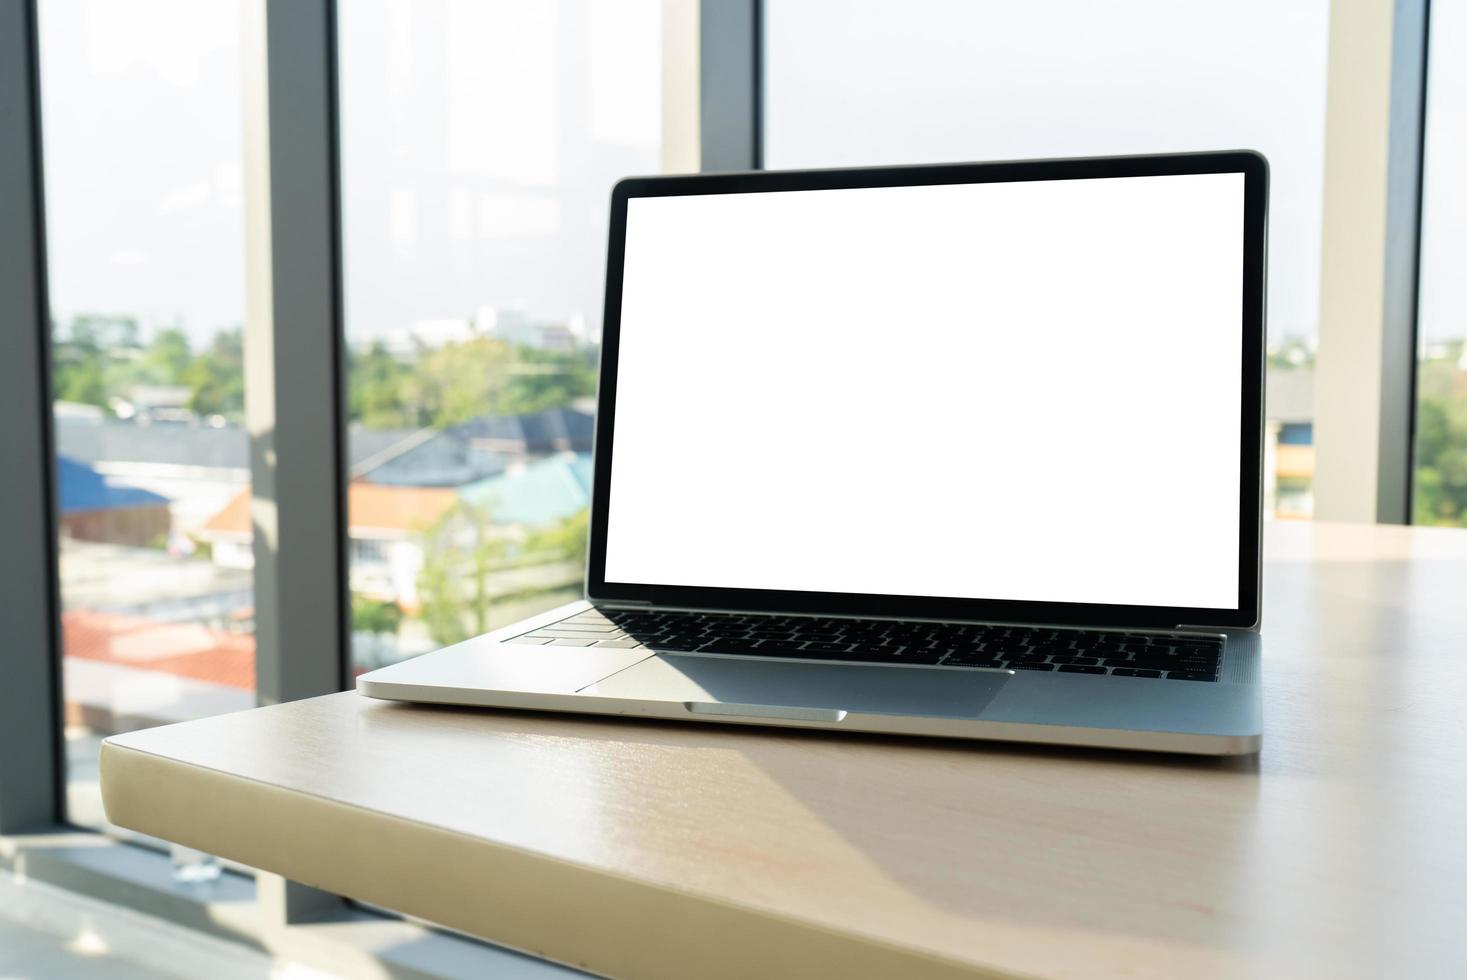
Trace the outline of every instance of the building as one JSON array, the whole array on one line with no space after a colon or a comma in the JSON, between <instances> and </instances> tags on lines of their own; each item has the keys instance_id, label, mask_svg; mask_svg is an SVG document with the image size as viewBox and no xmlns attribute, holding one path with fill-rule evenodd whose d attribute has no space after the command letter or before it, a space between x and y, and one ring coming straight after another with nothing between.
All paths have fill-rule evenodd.
<instances>
[{"instance_id":1,"label":"building","mask_svg":"<svg viewBox=\"0 0 1467 980\"><path fill-rule=\"evenodd\" d=\"M166 542L170 531L169 501L166 497L148 490L117 483L81 462L60 454L57 458L57 493L61 533L74 540L138 546L158 545Z\"/></svg>"},{"instance_id":2,"label":"building","mask_svg":"<svg viewBox=\"0 0 1467 980\"><path fill-rule=\"evenodd\" d=\"M528 463L516 464L503 473L464 487L458 492L465 502L487 515L491 523L498 525L545 525L574 516L589 506L592 486L592 458L588 452L562 454Z\"/></svg>"},{"instance_id":3,"label":"building","mask_svg":"<svg viewBox=\"0 0 1467 980\"><path fill-rule=\"evenodd\" d=\"M455 430L415 429L372 429L354 425L348 431L348 452L351 479L396 486L453 487L477 481L502 471L508 463L505 454L484 447L471 445L469 440Z\"/></svg>"},{"instance_id":4,"label":"building","mask_svg":"<svg viewBox=\"0 0 1467 980\"><path fill-rule=\"evenodd\" d=\"M471 450L496 452L507 456L525 458L567 452L578 453L591 451L594 434L594 413L576 407L560 407L533 413L510 416L483 416L469 420L449 430L454 435L465 440Z\"/></svg>"},{"instance_id":5,"label":"building","mask_svg":"<svg viewBox=\"0 0 1467 980\"><path fill-rule=\"evenodd\" d=\"M481 416L447 429L372 429L352 425L348 433L351 480L383 485L429 487L463 487L504 473L515 463L562 453L590 453L594 432L594 413L580 408L564 407L511 416Z\"/></svg>"},{"instance_id":6,"label":"building","mask_svg":"<svg viewBox=\"0 0 1467 980\"><path fill-rule=\"evenodd\" d=\"M247 633L229 632L194 622L169 622L143 616L86 609L68 609L62 615L67 723L105 731L160 725L254 706L255 638Z\"/></svg>"},{"instance_id":7,"label":"building","mask_svg":"<svg viewBox=\"0 0 1467 980\"><path fill-rule=\"evenodd\" d=\"M354 481L348 491L350 586L352 593L377 601L394 602L408 613L419 607L417 581L424 564L422 535L453 507L458 498L450 488L386 486ZM249 490L241 491L196 533L199 539L209 544L213 561L221 567L246 569L254 567Z\"/></svg>"},{"instance_id":8,"label":"building","mask_svg":"<svg viewBox=\"0 0 1467 980\"><path fill-rule=\"evenodd\" d=\"M114 484L147 490L168 499L173 531L185 534L191 533L227 504L249 481L248 434L239 426L214 427L194 424L152 423L69 416L55 417L56 452L87 465Z\"/></svg>"}]
</instances>

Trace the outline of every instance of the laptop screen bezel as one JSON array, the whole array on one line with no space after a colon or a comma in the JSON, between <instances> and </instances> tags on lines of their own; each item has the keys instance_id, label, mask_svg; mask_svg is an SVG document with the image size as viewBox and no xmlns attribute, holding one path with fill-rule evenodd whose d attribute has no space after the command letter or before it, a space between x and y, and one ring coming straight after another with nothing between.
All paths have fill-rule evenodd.
<instances>
[{"instance_id":1,"label":"laptop screen bezel","mask_svg":"<svg viewBox=\"0 0 1467 980\"><path fill-rule=\"evenodd\" d=\"M626 178L612 192L590 523L586 596L593 601L643 603L679 608L800 613L1085 626L1257 628L1261 585L1261 514L1266 252L1267 162L1252 150L1124 157ZM614 446L616 389L627 210L631 198L1020 181L1037 181L1240 172L1244 177L1241 375L1239 426L1238 605L1237 609L803 591L613 582L604 579Z\"/></svg>"}]
</instances>

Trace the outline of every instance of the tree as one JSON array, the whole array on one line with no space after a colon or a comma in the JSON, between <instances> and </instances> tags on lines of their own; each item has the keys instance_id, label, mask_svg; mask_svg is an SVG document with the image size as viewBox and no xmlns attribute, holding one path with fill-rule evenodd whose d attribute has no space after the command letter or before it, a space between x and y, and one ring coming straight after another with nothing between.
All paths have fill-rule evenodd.
<instances>
[{"instance_id":1,"label":"tree","mask_svg":"<svg viewBox=\"0 0 1467 980\"><path fill-rule=\"evenodd\" d=\"M158 385L180 385L185 383L185 376L194 358L187 337L180 329L170 328L159 332L147 347L139 364L141 382Z\"/></svg>"},{"instance_id":2,"label":"tree","mask_svg":"<svg viewBox=\"0 0 1467 980\"><path fill-rule=\"evenodd\" d=\"M415 359L395 355L378 342L352 352L350 360L348 404L351 419L370 428L423 427L447 428L479 416L524 414L562 406L595 393L596 363L594 351L552 352L511 344L488 336L421 351Z\"/></svg>"},{"instance_id":3,"label":"tree","mask_svg":"<svg viewBox=\"0 0 1467 980\"><path fill-rule=\"evenodd\" d=\"M353 595L351 599L352 628L357 631L365 632L374 636L393 635L397 633L403 616L401 608L394 602L372 600L359 595Z\"/></svg>"},{"instance_id":4,"label":"tree","mask_svg":"<svg viewBox=\"0 0 1467 980\"><path fill-rule=\"evenodd\" d=\"M106 407L108 394L105 365L100 354L93 353L75 357L56 357L54 380L56 398L63 401Z\"/></svg>"},{"instance_id":5,"label":"tree","mask_svg":"<svg viewBox=\"0 0 1467 980\"><path fill-rule=\"evenodd\" d=\"M462 343L445 345L425 354L408 380L408 389L431 425L437 428L447 428L478 416L502 414L503 398L512 358L509 345L491 338L478 338Z\"/></svg>"},{"instance_id":6,"label":"tree","mask_svg":"<svg viewBox=\"0 0 1467 980\"><path fill-rule=\"evenodd\" d=\"M490 575L502 563L507 551L507 542L494 532L488 512L461 500L443 515L423 536L424 564L419 576L418 585L424 623L435 642L448 645L488 631L491 611Z\"/></svg>"},{"instance_id":7,"label":"tree","mask_svg":"<svg viewBox=\"0 0 1467 980\"><path fill-rule=\"evenodd\" d=\"M1424 359L1419 368L1416 432L1416 461L1413 519L1418 523L1467 527L1467 371L1459 367L1466 345L1456 343L1438 356Z\"/></svg>"},{"instance_id":8,"label":"tree","mask_svg":"<svg viewBox=\"0 0 1467 980\"><path fill-rule=\"evenodd\" d=\"M355 351L350 355L348 382L348 412L351 419L371 428L415 427L425 423L406 402L405 398L411 367L390 353L382 343L376 341L366 348Z\"/></svg>"},{"instance_id":9,"label":"tree","mask_svg":"<svg viewBox=\"0 0 1467 980\"><path fill-rule=\"evenodd\" d=\"M181 378L191 390L188 405L190 410L201 416L218 415L236 421L244 416L244 370L242 329L236 328L218 332L207 348L187 366Z\"/></svg>"},{"instance_id":10,"label":"tree","mask_svg":"<svg viewBox=\"0 0 1467 980\"><path fill-rule=\"evenodd\" d=\"M77 317L71 323L66 340L58 340L53 349L53 384L56 398L60 400L106 407L109 392L107 377L107 356L101 345L98 328L92 317Z\"/></svg>"},{"instance_id":11,"label":"tree","mask_svg":"<svg viewBox=\"0 0 1467 980\"><path fill-rule=\"evenodd\" d=\"M584 561L588 545L589 533L589 509L585 509L550 526L537 530L528 537L524 549L526 553L564 560Z\"/></svg>"}]
</instances>

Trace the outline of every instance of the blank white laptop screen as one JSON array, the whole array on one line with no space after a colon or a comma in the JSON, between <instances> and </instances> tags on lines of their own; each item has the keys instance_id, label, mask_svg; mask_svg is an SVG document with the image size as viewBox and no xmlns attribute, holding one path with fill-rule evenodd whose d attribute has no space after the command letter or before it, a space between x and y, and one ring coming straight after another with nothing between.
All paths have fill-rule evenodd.
<instances>
[{"instance_id":1,"label":"blank white laptop screen","mask_svg":"<svg viewBox=\"0 0 1467 980\"><path fill-rule=\"evenodd\" d=\"M642 584L1231 609L1238 606L1244 176L1232 173L632 198L628 203L605 569L605 581Z\"/></svg>"}]
</instances>

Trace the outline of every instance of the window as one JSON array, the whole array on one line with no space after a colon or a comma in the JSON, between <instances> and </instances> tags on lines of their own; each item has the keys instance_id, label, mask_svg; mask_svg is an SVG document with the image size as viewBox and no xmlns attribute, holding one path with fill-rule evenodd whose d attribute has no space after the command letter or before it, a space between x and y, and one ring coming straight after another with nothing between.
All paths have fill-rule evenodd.
<instances>
[{"instance_id":1,"label":"window","mask_svg":"<svg viewBox=\"0 0 1467 980\"><path fill-rule=\"evenodd\" d=\"M541 0L378 0L341 4L339 27L345 326L348 355L349 518L354 667L364 670L466 638L582 595L591 468L590 456L610 186L621 176L659 171L662 98L660 1L546 3Z\"/></svg>"},{"instance_id":2,"label":"window","mask_svg":"<svg viewBox=\"0 0 1467 980\"><path fill-rule=\"evenodd\" d=\"M1461 178L1467 171L1467 66L1459 55L1467 39L1467 12L1461 4L1437 4L1432 6L1428 80L1418 324L1420 351L1418 360L1413 522L1467 527L1467 282L1461 272L1467 260L1467 190Z\"/></svg>"},{"instance_id":3,"label":"window","mask_svg":"<svg viewBox=\"0 0 1467 980\"><path fill-rule=\"evenodd\" d=\"M1077 0L1048 0L1027 4L972 3L965 0L915 0L897 7L874 0L766 0L764 163L771 168L1023 158L1242 148L1262 150L1271 164L1268 396L1268 505L1278 516L1309 516L1313 445L1278 442L1281 431L1306 432L1313 418L1313 362L1317 324L1328 13L1328 0L1281 4L1260 0L1180 4L1151 0L1099 4Z\"/></svg>"},{"instance_id":4,"label":"window","mask_svg":"<svg viewBox=\"0 0 1467 980\"><path fill-rule=\"evenodd\" d=\"M239 13L234 0L134 0L126 5L48 0L40 4L40 57L49 265L62 617L68 819L83 826L103 823L95 773L98 741L107 734L253 706L254 673L247 439L242 427L244 259Z\"/></svg>"}]
</instances>

